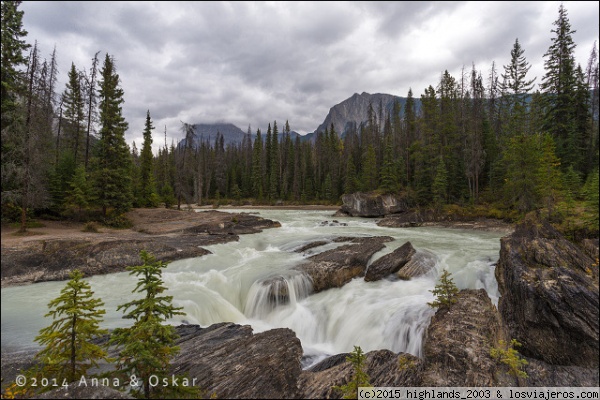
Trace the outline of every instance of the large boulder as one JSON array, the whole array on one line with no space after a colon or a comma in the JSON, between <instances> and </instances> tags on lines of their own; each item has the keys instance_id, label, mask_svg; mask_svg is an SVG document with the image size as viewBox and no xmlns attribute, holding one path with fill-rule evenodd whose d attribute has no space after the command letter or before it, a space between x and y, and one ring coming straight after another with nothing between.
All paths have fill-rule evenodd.
<instances>
[{"instance_id":1,"label":"large boulder","mask_svg":"<svg viewBox=\"0 0 600 400\"><path fill-rule=\"evenodd\" d=\"M525 355L553 365L574 366L598 368L599 340L599 300L598 267L593 265L595 261L579 248L566 239L547 222L538 222L531 218L518 225L514 233L501 239L500 257L495 272L501 297L499 301L499 310L511 336L522 344L521 352Z\"/></svg>"},{"instance_id":2,"label":"large boulder","mask_svg":"<svg viewBox=\"0 0 600 400\"><path fill-rule=\"evenodd\" d=\"M367 193L357 192L352 194L346 194L342 196L343 203L341 207L341 212L354 217L381 217L390 214L406 211L408 207L405 200L391 194L379 195Z\"/></svg>"},{"instance_id":3,"label":"large boulder","mask_svg":"<svg viewBox=\"0 0 600 400\"><path fill-rule=\"evenodd\" d=\"M364 278L365 281L374 281L395 273L407 263L409 262L416 252L416 251L410 242L406 242L405 244L393 251L393 252L381 257L373 262L368 268Z\"/></svg>"},{"instance_id":4,"label":"large boulder","mask_svg":"<svg viewBox=\"0 0 600 400\"><path fill-rule=\"evenodd\" d=\"M301 359L303 352L300 341L291 329L283 328L270 330L253 335L251 326L242 326L231 323L221 323L204 328L194 325L178 328L178 332L181 336L177 343L181 349L180 354L172 360L173 373L186 373L190 380L196 378L196 384L209 396L216 396L216 398L297 398L297 381L301 371Z\"/></svg>"},{"instance_id":5,"label":"large boulder","mask_svg":"<svg viewBox=\"0 0 600 400\"><path fill-rule=\"evenodd\" d=\"M314 292L319 292L330 288L341 287L355 277L364 276L368 263L372 255L384 248L384 243L394 240L390 237L359 237L349 239L351 243L317 254L308 258L306 262L294 268L304 273L311 279Z\"/></svg>"},{"instance_id":6,"label":"large boulder","mask_svg":"<svg viewBox=\"0 0 600 400\"><path fill-rule=\"evenodd\" d=\"M496 362L490 355L490 349L498 344L499 339L503 339L501 332L501 319L484 289L477 290L461 290L457 296L457 302L448 307L440 308L433 317L427 330L423 351L425 364L423 379L423 386L442 386L481 387L498 385L498 379L508 379L499 386L512 386L511 379L502 375L497 376L496 372L500 369Z\"/></svg>"},{"instance_id":7,"label":"large boulder","mask_svg":"<svg viewBox=\"0 0 600 400\"><path fill-rule=\"evenodd\" d=\"M435 254L425 251L417 251L410 259L410 260L401 267L396 274L399 279L406 280L431 273L437 273L435 266L437 262L437 258Z\"/></svg>"}]
</instances>

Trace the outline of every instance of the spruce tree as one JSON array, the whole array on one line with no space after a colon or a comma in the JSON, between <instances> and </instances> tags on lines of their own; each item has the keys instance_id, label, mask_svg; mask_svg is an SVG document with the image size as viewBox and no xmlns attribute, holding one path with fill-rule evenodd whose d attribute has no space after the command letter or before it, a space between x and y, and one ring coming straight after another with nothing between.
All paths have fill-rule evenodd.
<instances>
[{"instance_id":1,"label":"spruce tree","mask_svg":"<svg viewBox=\"0 0 600 400\"><path fill-rule=\"evenodd\" d=\"M126 377L135 375L140 385L133 389L139 395L147 398L177 389L172 387L150 387L150 377L157 377L161 383L164 378L170 378L168 374L171 358L179 352L179 347L174 345L175 341L178 336L173 326L166 324L169 319L176 315L184 315L180 307L173 307L172 302L173 297L164 295L166 288L162 279L162 269L166 268L166 263L157 260L145 250L140 252L143 265L128 267L130 274L138 277L138 282L132 293L140 293L143 297L118 306L117 310L122 310L126 313L123 317L134 321L133 326L126 328L119 328L115 329L109 342L121 351L116 369Z\"/></svg>"},{"instance_id":2,"label":"spruce tree","mask_svg":"<svg viewBox=\"0 0 600 400\"><path fill-rule=\"evenodd\" d=\"M428 303L429 307L438 308L448 307L453 304L457 301L455 297L458 294L459 290L453 281L450 273L448 270L444 270L440 278L439 282L431 292L437 297L433 302Z\"/></svg>"},{"instance_id":3,"label":"spruce tree","mask_svg":"<svg viewBox=\"0 0 600 400\"><path fill-rule=\"evenodd\" d=\"M72 382L85 375L90 368L97 367L99 360L109 361L106 350L96 344L92 343L92 340L109 332L99 327L106 310L100 308L105 304L99 299L94 298L89 284L82 279L83 275L78 269L70 274L71 279L61 291L60 296L50 302L48 306L50 310L45 316L54 318L52 324L41 330L35 341L46 347L36 354L36 359L42 364L37 373L40 377L55 378L57 383Z\"/></svg>"},{"instance_id":4,"label":"spruce tree","mask_svg":"<svg viewBox=\"0 0 600 400\"><path fill-rule=\"evenodd\" d=\"M528 94L532 90L535 79L528 80L526 76L531 67L524 56L524 50L521 46L517 38L511 51L511 60L509 64L504 66L504 72L501 76L503 79L500 84L500 88L503 98L507 103L506 130L509 135L527 133L527 106Z\"/></svg>"},{"instance_id":5,"label":"spruce tree","mask_svg":"<svg viewBox=\"0 0 600 400\"><path fill-rule=\"evenodd\" d=\"M354 351L345 359L352 364L353 370L353 374L350 380L347 384L340 386L334 386L333 389L341 391L342 395L344 399L358 399L359 395L358 391L360 387L371 387L369 375L364 370L365 366L364 365L366 357L360 346L354 346Z\"/></svg>"},{"instance_id":6,"label":"spruce tree","mask_svg":"<svg viewBox=\"0 0 600 400\"><path fill-rule=\"evenodd\" d=\"M437 166L434 180L431 189L435 205L439 212L442 205L446 203L448 188L448 174L445 163L443 157L441 157Z\"/></svg>"},{"instance_id":7,"label":"spruce tree","mask_svg":"<svg viewBox=\"0 0 600 400\"><path fill-rule=\"evenodd\" d=\"M1 117L2 147L2 164L4 167L5 159L5 147L9 144L5 140L4 132L7 126L12 124L16 117L15 113L17 105L18 96L25 90L25 78L23 68L27 62L24 52L31 47L24 39L28 32L23 29L23 11L18 10L22 1L1 1L1 90L0 95L2 112Z\"/></svg>"},{"instance_id":8,"label":"spruce tree","mask_svg":"<svg viewBox=\"0 0 600 400\"><path fill-rule=\"evenodd\" d=\"M505 203L510 205L522 213L529 212L539 205L539 181L540 155L539 140L536 135L524 135L522 134L509 139L507 143L507 148L504 152L502 161L506 172L503 188L505 199Z\"/></svg>"},{"instance_id":9,"label":"spruce tree","mask_svg":"<svg viewBox=\"0 0 600 400\"><path fill-rule=\"evenodd\" d=\"M76 168L73 178L69 184L70 188L67 194L65 201L66 205L77 209L77 215L78 219L81 219L83 210L89 206L89 196L90 190L84 166L83 165Z\"/></svg>"},{"instance_id":10,"label":"spruce tree","mask_svg":"<svg viewBox=\"0 0 600 400\"><path fill-rule=\"evenodd\" d=\"M144 139L140 156L140 164L141 206L146 207L157 207L157 197L153 170L152 137L152 129L154 129L150 116L150 113L148 109L146 118L145 127L143 134Z\"/></svg>"},{"instance_id":11,"label":"spruce tree","mask_svg":"<svg viewBox=\"0 0 600 400\"><path fill-rule=\"evenodd\" d=\"M82 93L80 73L76 69L73 62L68 74L68 81L62 97L64 106L64 119L66 123L64 135L68 144L68 149L72 152L77 164L83 156L82 152L83 146L82 135L83 137L84 109L84 101Z\"/></svg>"},{"instance_id":12,"label":"spruce tree","mask_svg":"<svg viewBox=\"0 0 600 400\"><path fill-rule=\"evenodd\" d=\"M263 181L263 149L262 138L260 129L258 129L256 135L253 148L252 159L252 173L251 177L252 183L252 193L255 198L262 200L263 192L262 179Z\"/></svg>"},{"instance_id":13,"label":"spruce tree","mask_svg":"<svg viewBox=\"0 0 600 400\"><path fill-rule=\"evenodd\" d=\"M368 144L367 150L363 156L364 157L362 174L361 179L361 186L364 191L370 191L374 190L378 187L377 166L376 154L374 146L372 144Z\"/></svg>"},{"instance_id":14,"label":"spruce tree","mask_svg":"<svg viewBox=\"0 0 600 400\"><path fill-rule=\"evenodd\" d=\"M559 16L553 24L555 28L550 31L556 35L552 39L552 44L544 55L545 59L544 63L545 73L540 86L544 97L545 109L544 130L550 133L555 141L557 149L557 154L565 166L572 164L577 167L581 164L583 156L582 149L577 149L577 144L582 142L579 137L583 133L576 130L575 116L576 112L574 98L576 91L576 68L574 55L575 45L572 36L575 32L571 27L565 7L562 3L559 7Z\"/></svg>"},{"instance_id":15,"label":"spruce tree","mask_svg":"<svg viewBox=\"0 0 600 400\"><path fill-rule=\"evenodd\" d=\"M107 53L101 73L99 97L100 97L100 139L97 145L97 153L93 170L94 186L96 201L101 208L105 217L109 209L113 209L118 214L127 211L131 206L132 201L131 184L131 162L130 153L124 137L128 125L122 114L123 92L119 84L119 76L116 72L112 58Z\"/></svg>"},{"instance_id":16,"label":"spruce tree","mask_svg":"<svg viewBox=\"0 0 600 400\"><path fill-rule=\"evenodd\" d=\"M269 181L269 196L272 203L279 197L280 191L279 185L280 179L280 167L278 134L278 130L277 126L276 121L274 121L271 139L271 143L270 152L267 156L270 160Z\"/></svg>"}]
</instances>

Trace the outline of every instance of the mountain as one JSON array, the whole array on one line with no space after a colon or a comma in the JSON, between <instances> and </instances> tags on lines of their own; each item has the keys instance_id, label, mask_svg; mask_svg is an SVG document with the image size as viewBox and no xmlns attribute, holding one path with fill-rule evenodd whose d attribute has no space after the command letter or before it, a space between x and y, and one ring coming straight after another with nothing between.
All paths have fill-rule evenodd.
<instances>
[{"instance_id":1,"label":"mountain","mask_svg":"<svg viewBox=\"0 0 600 400\"><path fill-rule=\"evenodd\" d=\"M208 141L213 146L218 133L220 133L224 138L225 145L232 143L241 143L246 133L236 126L230 123L217 123L213 124L195 124L193 125L196 143L204 142Z\"/></svg>"},{"instance_id":2,"label":"mountain","mask_svg":"<svg viewBox=\"0 0 600 400\"><path fill-rule=\"evenodd\" d=\"M352 129L357 128L363 123L367 121L367 114L370 103L378 119L379 113L380 103L383 107L383 111L384 117L391 112L395 100L399 100L402 111L406 102L406 98L388 94L371 94L364 92L361 94L355 93L354 95L331 108L324 121L313 133L306 136L306 139L314 140L317 132L323 132L327 128L328 130L333 122L336 133L342 137ZM414 103L417 103L417 98Z\"/></svg>"},{"instance_id":3,"label":"mountain","mask_svg":"<svg viewBox=\"0 0 600 400\"><path fill-rule=\"evenodd\" d=\"M241 130L240 128L230 123L216 123L212 124L193 124L194 134L194 146L202 142L208 142L213 147L218 133L223 134L225 146L229 144L238 144L242 142L246 132ZM292 140L301 135L295 131L291 131L290 136ZM257 132L251 132L251 140L254 141ZM179 142L179 146L185 145L185 138ZM280 132L278 136L281 140L283 134ZM266 130L261 130L264 137Z\"/></svg>"}]
</instances>

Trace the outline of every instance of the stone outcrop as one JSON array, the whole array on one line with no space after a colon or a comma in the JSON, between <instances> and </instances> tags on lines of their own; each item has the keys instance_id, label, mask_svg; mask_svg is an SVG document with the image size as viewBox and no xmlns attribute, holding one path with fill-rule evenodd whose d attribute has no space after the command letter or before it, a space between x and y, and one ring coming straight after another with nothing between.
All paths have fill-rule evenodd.
<instances>
[{"instance_id":1,"label":"stone outcrop","mask_svg":"<svg viewBox=\"0 0 600 400\"><path fill-rule=\"evenodd\" d=\"M388 214L392 214L404 211L408 209L406 202L402 199L396 196L388 194L384 195L376 195L368 193L357 192L352 194L346 194L342 196L343 205L341 207L341 212L354 217L382 217Z\"/></svg>"},{"instance_id":2,"label":"stone outcrop","mask_svg":"<svg viewBox=\"0 0 600 400\"><path fill-rule=\"evenodd\" d=\"M500 316L485 291L486 290L461 290L457 296L457 302L448 307L438 309L433 317L427 330L423 351L425 365L423 375L423 386L482 386L512 386L515 382L513 378L503 374L496 374L503 369L490 355L490 349L496 345L499 340L503 339Z\"/></svg>"},{"instance_id":3,"label":"stone outcrop","mask_svg":"<svg viewBox=\"0 0 600 400\"><path fill-rule=\"evenodd\" d=\"M186 373L189 378L196 378L196 383L209 397L213 395L217 398L297 398L297 380L301 372L301 358L303 353L300 341L291 330L286 328L276 329L254 334L250 326L242 326L231 323L220 323L203 329L195 325L178 327L178 331L181 336L177 342L181 349L180 354L172 360L173 373Z\"/></svg>"},{"instance_id":4,"label":"stone outcrop","mask_svg":"<svg viewBox=\"0 0 600 400\"><path fill-rule=\"evenodd\" d=\"M355 238L350 238L351 243L317 254L308 258L306 262L294 268L304 273L311 279L314 292L319 292L330 288L341 287L355 277L364 276L369 261L372 255L384 248L384 243L393 240L391 237L357 237Z\"/></svg>"},{"instance_id":5,"label":"stone outcrop","mask_svg":"<svg viewBox=\"0 0 600 400\"><path fill-rule=\"evenodd\" d=\"M90 381L85 383L78 381L72 383L65 387L62 386L58 388L36 396L37 399L134 399L136 398L124 392L108 386L104 386Z\"/></svg>"},{"instance_id":6,"label":"stone outcrop","mask_svg":"<svg viewBox=\"0 0 600 400\"><path fill-rule=\"evenodd\" d=\"M371 385L381 387L420 386L422 360L409 354L401 353L397 354L387 350L377 350L366 353L364 370L369 375ZM346 359L347 354L339 354L326 359L307 370L302 372L298 381L298 385L300 398L341 398L341 393L331 387L346 385L353 376L353 366Z\"/></svg>"},{"instance_id":7,"label":"stone outcrop","mask_svg":"<svg viewBox=\"0 0 600 400\"><path fill-rule=\"evenodd\" d=\"M395 273L411 260L411 258L415 255L416 251L410 242L406 242L405 244L393 251L393 252L383 256L376 260L368 267L364 280L367 281L374 281Z\"/></svg>"},{"instance_id":8,"label":"stone outcrop","mask_svg":"<svg viewBox=\"0 0 600 400\"><path fill-rule=\"evenodd\" d=\"M405 280L435 272L435 266L437 262L437 257L432 253L422 250L415 253L406 264L405 264L398 270L396 274L399 279Z\"/></svg>"},{"instance_id":9,"label":"stone outcrop","mask_svg":"<svg viewBox=\"0 0 600 400\"><path fill-rule=\"evenodd\" d=\"M598 267L593 265L595 261L579 248L565 238L548 223L528 219L517 227L514 233L501 239L500 257L495 272L500 292L499 309L511 337L522 343L521 353L552 365L575 366L598 369L599 339L599 300Z\"/></svg>"}]
</instances>

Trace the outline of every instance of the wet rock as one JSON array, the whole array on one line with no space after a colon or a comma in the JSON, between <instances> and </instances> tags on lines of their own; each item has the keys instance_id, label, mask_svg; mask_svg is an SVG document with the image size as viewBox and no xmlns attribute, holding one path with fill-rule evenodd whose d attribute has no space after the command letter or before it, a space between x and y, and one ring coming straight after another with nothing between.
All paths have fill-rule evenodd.
<instances>
[{"instance_id":1,"label":"wet rock","mask_svg":"<svg viewBox=\"0 0 600 400\"><path fill-rule=\"evenodd\" d=\"M367 281L374 281L395 273L407 263L411 260L411 258L415 255L416 251L410 242L406 242L406 243L392 252L374 261L367 270L364 280Z\"/></svg>"},{"instance_id":2,"label":"wet rock","mask_svg":"<svg viewBox=\"0 0 600 400\"><path fill-rule=\"evenodd\" d=\"M294 250L294 252L301 253L303 253L314 248L322 246L329 243L329 242L324 240L322 241L317 241L309 243L298 248Z\"/></svg>"},{"instance_id":3,"label":"wet rock","mask_svg":"<svg viewBox=\"0 0 600 400\"><path fill-rule=\"evenodd\" d=\"M132 399L136 398L109 386L104 386L90 380L86 380L86 383L78 381L72 383L65 387L61 387L36 396L33 398L42 399Z\"/></svg>"},{"instance_id":4,"label":"wet rock","mask_svg":"<svg viewBox=\"0 0 600 400\"><path fill-rule=\"evenodd\" d=\"M388 194L384 195L376 195L368 193L357 192L352 194L346 194L342 196L343 205L341 207L342 213L355 217L382 217L387 214L392 214L407 210L408 208L405 200L396 196Z\"/></svg>"},{"instance_id":5,"label":"wet rock","mask_svg":"<svg viewBox=\"0 0 600 400\"><path fill-rule=\"evenodd\" d=\"M425 222L429 222L434 220L434 216L433 212L427 212L425 213L417 211L407 211L405 212L399 213L391 215L386 215L384 218L377 222L377 226L387 227L402 228L406 228L422 226Z\"/></svg>"},{"instance_id":6,"label":"wet rock","mask_svg":"<svg viewBox=\"0 0 600 400\"><path fill-rule=\"evenodd\" d=\"M399 279L405 280L435 272L435 266L437 262L437 257L432 253L422 250L415 253L408 262L403 265L397 272L396 274Z\"/></svg>"},{"instance_id":7,"label":"wet rock","mask_svg":"<svg viewBox=\"0 0 600 400\"><path fill-rule=\"evenodd\" d=\"M401 353L397 354L387 350L379 350L366 353L365 366L365 372L369 375L371 385L382 387L420 386L422 360L409 354ZM341 398L341 392L334 390L331 386L341 386L347 384L352 377L354 369L350 362L345 360L346 354L339 354L326 359L307 370L302 372L298 381L298 393L301 398Z\"/></svg>"},{"instance_id":8,"label":"wet rock","mask_svg":"<svg viewBox=\"0 0 600 400\"><path fill-rule=\"evenodd\" d=\"M503 379L502 385L512 386L514 379L495 375L501 369L490 355L490 349L497 345L498 340L503 338L501 331L501 320L499 315L485 291L486 290L461 290L457 296L457 302L449 307L438 309L433 317L427 330L423 351L425 364L423 375L423 386L446 386L481 387L498 385L498 379Z\"/></svg>"},{"instance_id":9,"label":"wet rock","mask_svg":"<svg viewBox=\"0 0 600 400\"><path fill-rule=\"evenodd\" d=\"M526 386L545 387L566 387L570 386L579 387L593 387L598 386L600 376L598 368L588 368L573 366L552 365L536 359L526 358L528 364L523 369L527 373Z\"/></svg>"},{"instance_id":10,"label":"wet rock","mask_svg":"<svg viewBox=\"0 0 600 400\"><path fill-rule=\"evenodd\" d=\"M330 288L341 287L352 279L356 277L364 275L368 262L372 255L384 248L384 243L393 240L391 237L360 237L351 239L352 243L309 257L306 262L294 268L304 273L311 279L314 291L319 292Z\"/></svg>"},{"instance_id":11,"label":"wet rock","mask_svg":"<svg viewBox=\"0 0 600 400\"><path fill-rule=\"evenodd\" d=\"M599 256L600 258L599 251L599 239L597 238L595 239L586 239L582 240L581 245L581 246L588 256L589 256L594 260L598 260Z\"/></svg>"},{"instance_id":12,"label":"wet rock","mask_svg":"<svg viewBox=\"0 0 600 400\"><path fill-rule=\"evenodd\" d=\"M333 220L331 221L323 221L319 223L319 226L329 226L331 227L340 226L344 227L349 225L346 223L342 223L337 220Z\"/></svg>"},{"instance_id":13,"label":"wet rock","mask_svg":"<svg viewBox=\"0 0 600 400\"><path fill-rule=\"evenodd\" d=\"M172 363L174 373L186 373L190 379L196 378L197 385L209 396L213 395L217 398L297 398L297 381L301 371L301 363L302 349L300 341L291 330L286 328L270 330L253 335L251 326L242 326L231 323L220 323L203 329L197 326L188 327L186 332L178 341L181 351Z\"/></svg>"},{"instance_id":14,"label":"wet rock","mask_svg":"<svg viewBox=\"0 0 600 400\"><path fill-rule=\"evenodd\" d=\"M525 355L553 365L589 367L598 368L599 340L599 301L598 268L591 265L596 262L574 244L567 240L547 222L539 222L530 218L518 225L514 233L501 239L500 257L495 272L501 297L499 301L499 310L511 336L522 344L521 352Z\"/></svg>"}]
</instances>

